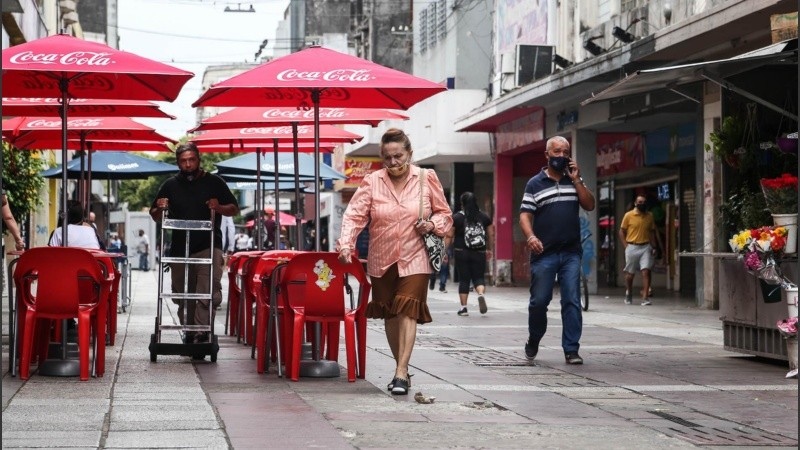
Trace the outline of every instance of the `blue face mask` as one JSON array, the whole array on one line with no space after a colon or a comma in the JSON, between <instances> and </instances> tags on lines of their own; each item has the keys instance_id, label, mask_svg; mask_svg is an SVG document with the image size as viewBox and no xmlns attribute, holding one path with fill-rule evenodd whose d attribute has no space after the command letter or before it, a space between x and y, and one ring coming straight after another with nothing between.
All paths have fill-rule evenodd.
<instances>
[{"instance_id":1,"label":"blue face mask","mask_svg":"<svg viewBox=\"0 0 800 450\"><path fill-rule=\"evenodd\" d=\"M560 156L551 156L549 159L549 166L557 172L564 172L568 166L570 160L568 157Z\"/></svg>"}]
</instances>

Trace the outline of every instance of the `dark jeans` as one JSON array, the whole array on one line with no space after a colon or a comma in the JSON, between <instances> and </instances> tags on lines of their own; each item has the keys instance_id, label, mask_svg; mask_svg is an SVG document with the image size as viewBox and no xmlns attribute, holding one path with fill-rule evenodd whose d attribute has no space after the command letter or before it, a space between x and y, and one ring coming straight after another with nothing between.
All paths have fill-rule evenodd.
<instances>
[{"instance_id":1,"label":"dark jeans","mask_svg":"<svg viewBox=\"0 0 800 450\"><path fill-rule=\"evenodd\" d=\"M439 272L435 271L431 272L430 277L430 289L434 288L437 278L439 281L439 289L444 290L446 286L447 281L449 277L449 264L442 263Z\"/></svg>"},{"instance_id":2,"label":"dark jeans","mask_svg":"<svg viewBox=\"0 0 800 450\"><path fill-rule=\"evenodd\" d=\"M582 330L582 317L579 294L580 277L579 273L581 256L575 252L559 252L539 257L530 267L531 279L529 309L529 338L536 342L540 341L547 329L547 314L548 306L553 296L553 291L556 275L558 276L561 299L562 337L562 347L565 353L578 351Z\"/></svg>"},{"instance_id":3,"label":"dark jeans","mask_svg":"<svg viewBox=\"0 0 800 450\"><path fill-rule=\"evenodd\" d=\"M470 281L474 287L485 285L486 257L487 252L467 249L454 249L455 266L458 273L459 281L458 294L465 294L469 293Z\"/></svg>"}]
</instances>

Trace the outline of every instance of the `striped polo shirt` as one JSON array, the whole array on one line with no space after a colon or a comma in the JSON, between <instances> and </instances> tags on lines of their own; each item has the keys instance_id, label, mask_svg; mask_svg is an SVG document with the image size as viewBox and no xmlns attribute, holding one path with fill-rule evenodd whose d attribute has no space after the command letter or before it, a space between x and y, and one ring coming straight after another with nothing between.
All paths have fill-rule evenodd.
<instances>
[{"instance_id":1,"label":"striped polo shirt","mask_svg":"<svg viewBox=\"0 0 800 450\"><path fill-rule=\"evenodd\" d=\"M558 252L574 252L581 253L579 209L580 208L576 189L569 177L564 176L557 182L549 177L544 168L540 172L529 180L526 185L520 209L520 213L529 213L533 215L533 227L534 233L541 241L544 248L542 253L538 255L531 254L531 263L542 256Z\"/></svg>"}]
</instances>

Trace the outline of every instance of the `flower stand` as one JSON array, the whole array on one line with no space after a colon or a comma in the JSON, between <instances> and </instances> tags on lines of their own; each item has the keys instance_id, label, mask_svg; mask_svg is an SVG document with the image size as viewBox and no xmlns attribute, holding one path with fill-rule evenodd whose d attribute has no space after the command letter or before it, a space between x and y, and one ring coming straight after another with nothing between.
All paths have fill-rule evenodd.
<instances>
[{"instance_id":1,"label":"flower stand","mask_svg":"<svg viewBox=\"0 0 800 450\"><path fill-rule=\"evenodd\" d=\"M797 252L798 219L798 214L772 214L773 222L775 226L783 226L787 228L786 244L784 250L784 254L793 254Z\"/></svg>"}]
</instances>

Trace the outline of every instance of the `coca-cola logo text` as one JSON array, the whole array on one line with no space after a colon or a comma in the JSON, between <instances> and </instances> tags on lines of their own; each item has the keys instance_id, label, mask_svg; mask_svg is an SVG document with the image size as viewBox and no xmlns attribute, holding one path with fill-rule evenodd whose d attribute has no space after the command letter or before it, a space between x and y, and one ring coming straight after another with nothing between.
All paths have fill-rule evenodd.
<instances>
[{"instance_id":1,"label":"coca-cola logo text","mask_svg":"<svg viewBox=\"0 0 800 450\"><path fill-rule=\"evenodd\" d=\"M82 118L80 119L72 119L67 122L69 128L91 128L100 126L103 122L102 119L94 118ZM61 129L61 119L36 119L27 123L27 128L52 128Z\"/></svg>"},{"instance_id":2,"label":"coca-cola logo text","mask_svg":"<svg viewBox=\"0 0 800 450\"><path fill-rule=\"evenodd\" d=\"M280 127L255 127L243 128L240 130L240 134L245 135L292 135L292 127L288 126L282 126ZM299 129L304 127L299 127L297 131L301 134L309 132L307 131L300 132Z\"/></svg>"},{"instance_id":3,"label":"coca-cola logo text","mask_svg":"<svg viewBox=\"0 0 800 450\"><path fill-rule=\"evenodd\" d=\"M295 110L287 109L273 108L265 110L261 115L265 119L284 119L288 120L299 119L314 119L314 113L313 109L305 110ZM334 119L339 119L346 118L348 115L345 109L341 108L320 108L319 113L319 118Z\"/></svg>"},{"instance_id":4,"label":"coca-cola logo text","mask_svg":"<svg viewBox=\"0 0 800 450\"><path fill-rule=\"evenodd\" d=\"M278 73L277 78L280 81L337 81L360 82L367 82L375 79L370 70L364 69L336 69L325 72L309 71L299 71L295 69L288 69Z\"/></svg>"},{"instance_id":5,"label":"coca-cola logo text","mask_svg":"<svg viewBox=\"0 0 800 450\"><path fill-rule=\"evenodd\" d=\"M87 66L108 66L114 63L110 53L88 52L79 51L67 53L35 53L31 51L24 51L9 58L9 62L13 64L39 64L50 65L58 63L64 65Z\"/></svg>"}]
</instances>

